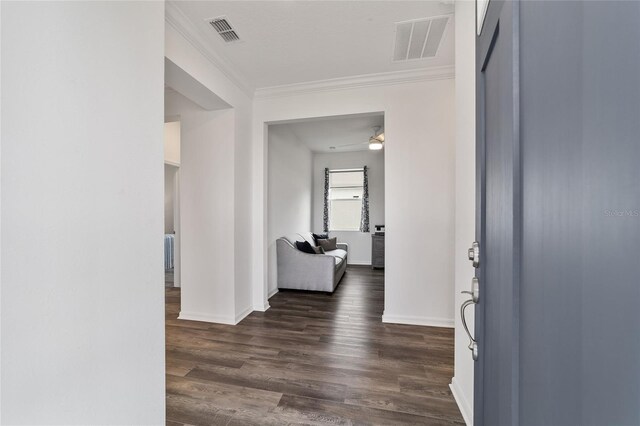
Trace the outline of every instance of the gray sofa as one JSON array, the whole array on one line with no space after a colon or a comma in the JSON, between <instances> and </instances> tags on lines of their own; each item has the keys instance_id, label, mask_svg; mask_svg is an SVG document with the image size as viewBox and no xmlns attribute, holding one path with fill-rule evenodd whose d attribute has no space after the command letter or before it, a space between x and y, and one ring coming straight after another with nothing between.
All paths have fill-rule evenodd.
<instances>
[{"instance_id":1,"label":"gray sofa","mask_svg":"<svg viewBox=\"0 0 640 426\"><path fill-rule=\"evenodd\" d=\"M277 274L278 288L329 292L333 292L344 274L347 264L348 244L338 243L336 250L328 251L324 254L311 254L300 251L295 245L296 241L308 241L312 246L316 246L311 232L287 235L276 240L277 261Z\"/></svg>"}]
</instances>

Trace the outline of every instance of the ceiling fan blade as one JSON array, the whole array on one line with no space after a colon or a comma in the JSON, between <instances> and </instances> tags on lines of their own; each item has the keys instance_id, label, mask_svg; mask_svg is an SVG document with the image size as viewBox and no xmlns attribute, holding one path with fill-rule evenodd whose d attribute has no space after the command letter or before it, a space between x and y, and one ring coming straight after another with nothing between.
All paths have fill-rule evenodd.
<instances>
[{"instance_id":1,"label":"ceiling fan blade","mask_svg":"<svg viewBox=\"0 0 640 426\"><path fill-rule=\"evenodd\" d=\"M367 141L363 142L356 143L332 146L331 145L330 149L336 149L348 147L361 145L366 144L369 142Z\"/></svg>"},{"instance_id":2,"label":"ceiling fan blade","mask_svg":"<svg viewBox=\"0 0 640 426\"><path fill-rule=\"evenodd\" d=\"M375 139L381 142L384 142L385 138L385 135L383 131L382 133L381 133L377 135L372 136L371 139Z\"/></svg>"}]
</instances>

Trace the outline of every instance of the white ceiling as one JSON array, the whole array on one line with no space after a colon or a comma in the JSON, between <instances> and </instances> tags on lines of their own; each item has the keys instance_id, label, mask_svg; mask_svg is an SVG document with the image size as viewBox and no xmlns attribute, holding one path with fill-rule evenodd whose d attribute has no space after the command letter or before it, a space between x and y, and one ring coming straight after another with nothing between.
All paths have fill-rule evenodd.
<instances>
[{"instance_id":1,"label":"white ceiling","mask_svg":"<svg viewBox=\"0 0 640 426\"><path fill-rule=\"evenodd\" d=\"M453 18L449 20L438 54L435 58L400 62L392 62L396 22L449 14L453 14L453 1L367 1L175 1L170 3L184 15L189 25L189 31L194 31L207 48L223 59L233 73L250 88L259 88L353 76L411 70L432 67L453 66L454 60ZM240 42L226 44L209 24L209 19L225 15L241 38Z\"/></svg>"},{"instance_id":2,"label":"white ceiling","mask_svg":"<svg viewBox=\"0 0 640 426\"><path fill-rule=\"evenodd\" d=\"M363 114L337 117L326 117L309 120L292 122L283 124L276 124L272 126L286 126L296 137L300 142L304 144L313 152L340 152L363 151L368 150L368 141L374 132L374 127L380 127L384 130L384 116L380 114ZM347 147L342 145L352 145ZM332 145L336 149L331 149Z\"/></svg>"}]
</instances>

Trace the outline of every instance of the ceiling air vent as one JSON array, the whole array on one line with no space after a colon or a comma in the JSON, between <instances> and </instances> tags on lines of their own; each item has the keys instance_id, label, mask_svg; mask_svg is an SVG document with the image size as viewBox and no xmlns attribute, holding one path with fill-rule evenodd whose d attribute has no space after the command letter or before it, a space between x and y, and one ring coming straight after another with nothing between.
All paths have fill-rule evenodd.
<instances>
[{"instance_id":1,"label":"ceiling air vent","mask_svg":"<svg viewBox=\"0 0 640 426\"><path fill-rule=\"evenodd\" d=\"M219 17L210 20L209 23L216 31L222 38L227 43L239 41L240 39L238 35L234 29L226 18L227 17Z\"/></svg>"},{"instance_id":2,"label":"ceiling air vent","mask_svg":"<svg viewBox=\"0 0 640 426\"><path fill-rule=\"evenodd\" d=\"M428 18L417 20L396 23L396 35L393 61L402 61L431 58L435 57L437 53L450 17L448 16L440 16L438 17Z\"/></svg>"}]
</instances>

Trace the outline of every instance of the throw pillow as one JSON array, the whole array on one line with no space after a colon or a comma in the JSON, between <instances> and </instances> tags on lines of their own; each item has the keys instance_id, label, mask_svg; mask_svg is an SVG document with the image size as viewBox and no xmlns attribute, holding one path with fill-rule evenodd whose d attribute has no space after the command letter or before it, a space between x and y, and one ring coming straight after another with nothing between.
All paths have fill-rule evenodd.
<instances>
[{"instance_id":1,"label":"throw pillow","mask_svg":"<svg viewBox=\"0 0 640 426\"><path fill-rule=\"evenodd\" d=\"M296 246L300 251L311 254L316 254L316 253L313 247L309 242L305 241L304 242L296 241Z\"/></svg>"},{"instance_id":2,"label":"throw pillow","mask_svg":"<svg viewBox=\"0 0 640 426\"><path fill-rule=\"evenodd\" d=\"M317 234L313 233L312 235L314 240L317 246L319 238L320 239L328 239L329 237L330 236L326 233L322 234Z\"/></svg>"},{"instance_id":3,"label":"throw pillow","mask_svg":"<svg viewBox=\"0 0 640 426\"><path fill-rule=\"evenodd\" d=\"M315 246L317 247L312 247L314 250L316 254L325 254L325 252L323 248L319 246Z\"/></svg>"},{"instance_id":4,"label":"throw pillow","mask_svg":"<svg viewBox=\"0 0 640 426\"><path fill-rule=\"evenodd\" d=\"M324 249L325 251L329 251L336 250L337 248L337 239L335 236L334 238L324 239L319 239L318 241L318 245Z\"/></svg>"}]
</instances>

